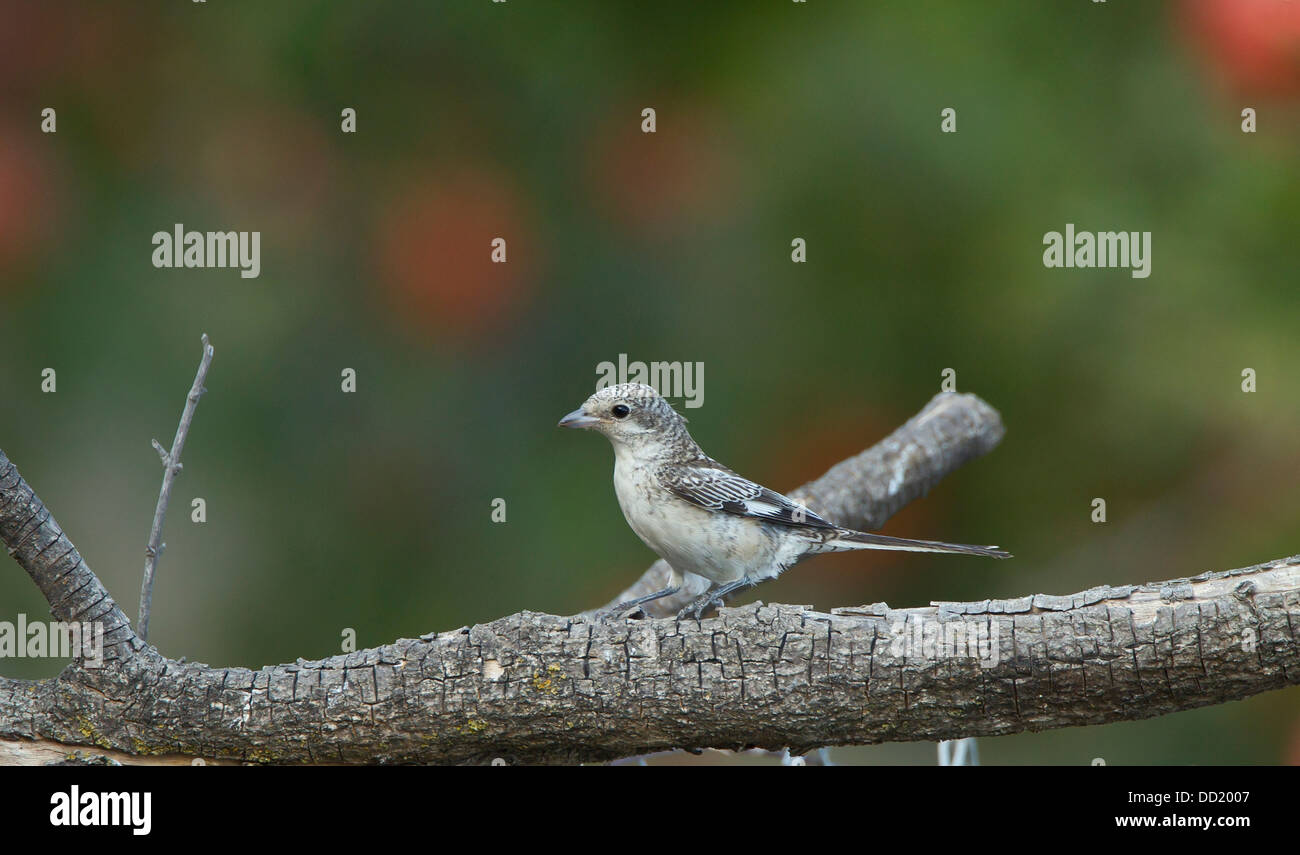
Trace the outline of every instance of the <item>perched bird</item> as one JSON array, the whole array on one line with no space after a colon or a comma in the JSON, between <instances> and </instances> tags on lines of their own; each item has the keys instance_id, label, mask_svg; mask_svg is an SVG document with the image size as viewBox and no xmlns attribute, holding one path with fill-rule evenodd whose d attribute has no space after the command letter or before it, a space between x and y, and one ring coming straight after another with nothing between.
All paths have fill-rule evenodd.
<instances>
[{"instance_id":1,"label":"perched bird","mask_svg":"<svg viewBox=\"0 0 1300 855\"><path fill-rule=\"evenodd\" d=\"M723 605L725 597L738 589L772 579L801 560L820 553L859 549L877 549L968 554L1005 558L1011 555L997 548L898 538L840 528L790 499L741 476L703 453L686 429L686 421L652 386L633 383L604 387L558 422L563 427L594 430L609 438L615 453L614 486L619 503L630 528L672 568L667 588L620 604L609 613L626 614L647 602L677 593L687 572L710 580L710 589L679 613L679 618L692 614L697 618L711 605Z\"/></svg>"}]
</instances>

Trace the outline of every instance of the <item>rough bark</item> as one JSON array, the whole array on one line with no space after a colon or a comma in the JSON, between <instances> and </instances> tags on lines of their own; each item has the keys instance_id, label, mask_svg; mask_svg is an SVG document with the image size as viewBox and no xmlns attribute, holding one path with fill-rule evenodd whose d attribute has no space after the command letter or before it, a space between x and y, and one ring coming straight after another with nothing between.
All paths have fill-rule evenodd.
<instances>
[{"instance_id":1,"label":"rough bark","mask_svg":"<svg viewBox=\"0 0 1300 855\"><path fill-rule=\"evenodd\" d=\"M751 604L701 621L652 620L607 622L526 612L481 625L397 642L348 655L250 670L177 662L142 644L34 494L0 452L0 536L50 600L56 617L71 620L99 614L112 626L113 654L101 669L71 665L56 679L34 682L0 678L0 757L49 756L55 743L174 762L182 756L261 762L553 763L603 760L682 747L809 749L823 746L988 735L1143 718L1251 695L1300 681L1300 555L1259 566L1148 585L1098 588L1068 597L1044 596L894 610L883 604L823 613L795 606ZM880 495L902 504L914 463L936 455L900 449ZM863 526L849 497L836 506L816 493L816 481L804 496L838 521ZM959 629L962 638L991 641L984 649L917 643L949 638Z\"/></svg>"},{"instance_id":2,"label":"rough bark","mask_svg":"<svg viewBox=\"0 0 1300 855\"><path fill-rule=\"evenodd\" d=\"M19 473L15 466L0 449L0 541L5 544L9 553L28 573L49 604L52 616L59 621L101 623L104 629L106 659L129 658L142 645L127 618L60 527L48 509Z\"/></svg>"},{"instance_id":3,"label":"rough bark","mask_svg":"<svg viewBox=\"0 0 1300 855\"><path fill-rule=\"evenodd\" d=\"M481 625L323 660L249 670L170 661L152 650L101 671L71 669L55 681L0 684L0 735L99 746L137 754L163 753L269 762L519 763L597 761L679 747L811 749L823 746L1000 734L1137 719L1239 698L1297 682L1300 663L1294 628L1300 625L1300 562L1300 557L1170 583L1097 589L1074 595L893 610L884 605L821 614L801 607L750 605L698 622L667 619L605 623L526 612ZM918 624L991 633L998 653L982 658L893 648L899 627L907 639Z\"/></svg>"}]
</instances>

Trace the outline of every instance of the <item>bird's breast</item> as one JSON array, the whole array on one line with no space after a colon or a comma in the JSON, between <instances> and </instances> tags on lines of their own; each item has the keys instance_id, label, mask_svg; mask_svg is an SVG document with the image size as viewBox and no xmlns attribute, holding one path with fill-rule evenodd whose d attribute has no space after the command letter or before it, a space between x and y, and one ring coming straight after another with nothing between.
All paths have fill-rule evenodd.
<instances>
[{"instance_id":1,"label":"bird's breast","mask_svg":"<svg viewBox=\"0 0 1300 855\"><path fill-rule=\"evenodd\" d=\"M781 540L772 536L768 526L736 515L704 509L677 497L659 484L652 471L630 462L618 461L614 474L615 491L628 524L645 543L678 571L694 573L720 583L735 580L747 575L768 578L780 572L776 560Z\"/></svg>"}]
</instances>

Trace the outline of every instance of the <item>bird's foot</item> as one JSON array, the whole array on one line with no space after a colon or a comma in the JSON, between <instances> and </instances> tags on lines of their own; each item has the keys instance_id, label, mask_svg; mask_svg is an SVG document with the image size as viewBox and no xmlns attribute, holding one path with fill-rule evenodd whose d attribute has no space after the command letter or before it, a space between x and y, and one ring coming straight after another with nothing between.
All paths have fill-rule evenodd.
<instances>
[{"instance_id":1,"label":"bird's foot","mask_svg":"<svg viewBox=\"0 0 1300 855\"><path fill-rule=\"evenodd\" d=\"M725 604L722 598L711 592L701 596L681 610L676 617L680 620L692 616L698 621L704 612L714 605L720 608Z\"/></svg>"},{"instance_id":2,"label":"bird's foot","mask_svg":"<svg viewBox=\"0 0 1300 855\"><path fill-rule=\"evenodd\" d=\"M642 603L634 601L628 601L607 609L597 612L596 617L597 621L602 622L627 619L637 616L648 617Z\"/></svg>"}]
</instances>

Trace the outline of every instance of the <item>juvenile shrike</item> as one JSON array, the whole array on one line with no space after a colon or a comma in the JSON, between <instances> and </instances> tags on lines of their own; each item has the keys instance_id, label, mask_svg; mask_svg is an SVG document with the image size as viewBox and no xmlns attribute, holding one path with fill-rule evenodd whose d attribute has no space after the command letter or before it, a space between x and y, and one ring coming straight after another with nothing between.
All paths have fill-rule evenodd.
<instances>
[{"instance_id":1,"label":"juvenile shrike","mask_svg":"<svg viewBox=\"0 0 1300 855\"><path fill-rule=\"evenodd\" d=\"M632 530L672 568L667 588L620 604L610 612L622 614L649 601L677 593L687 572L710 579L712 588L680 612L679 618L693 613L697 619L712 603L721 606L730 592L773 578L805 558L821 553L858 549L876 549L969 554L1005 558L1011 555L993 546L977 546L898 538L846 529L833 524L781 494L746 479L704 454L689 434L684 419L652 387L642 384L621 384L600 389L579 408L561 419L558 426L599 431L611 441L615 454L614 483L617 499Z\"/></svg>"}]
</instances>

